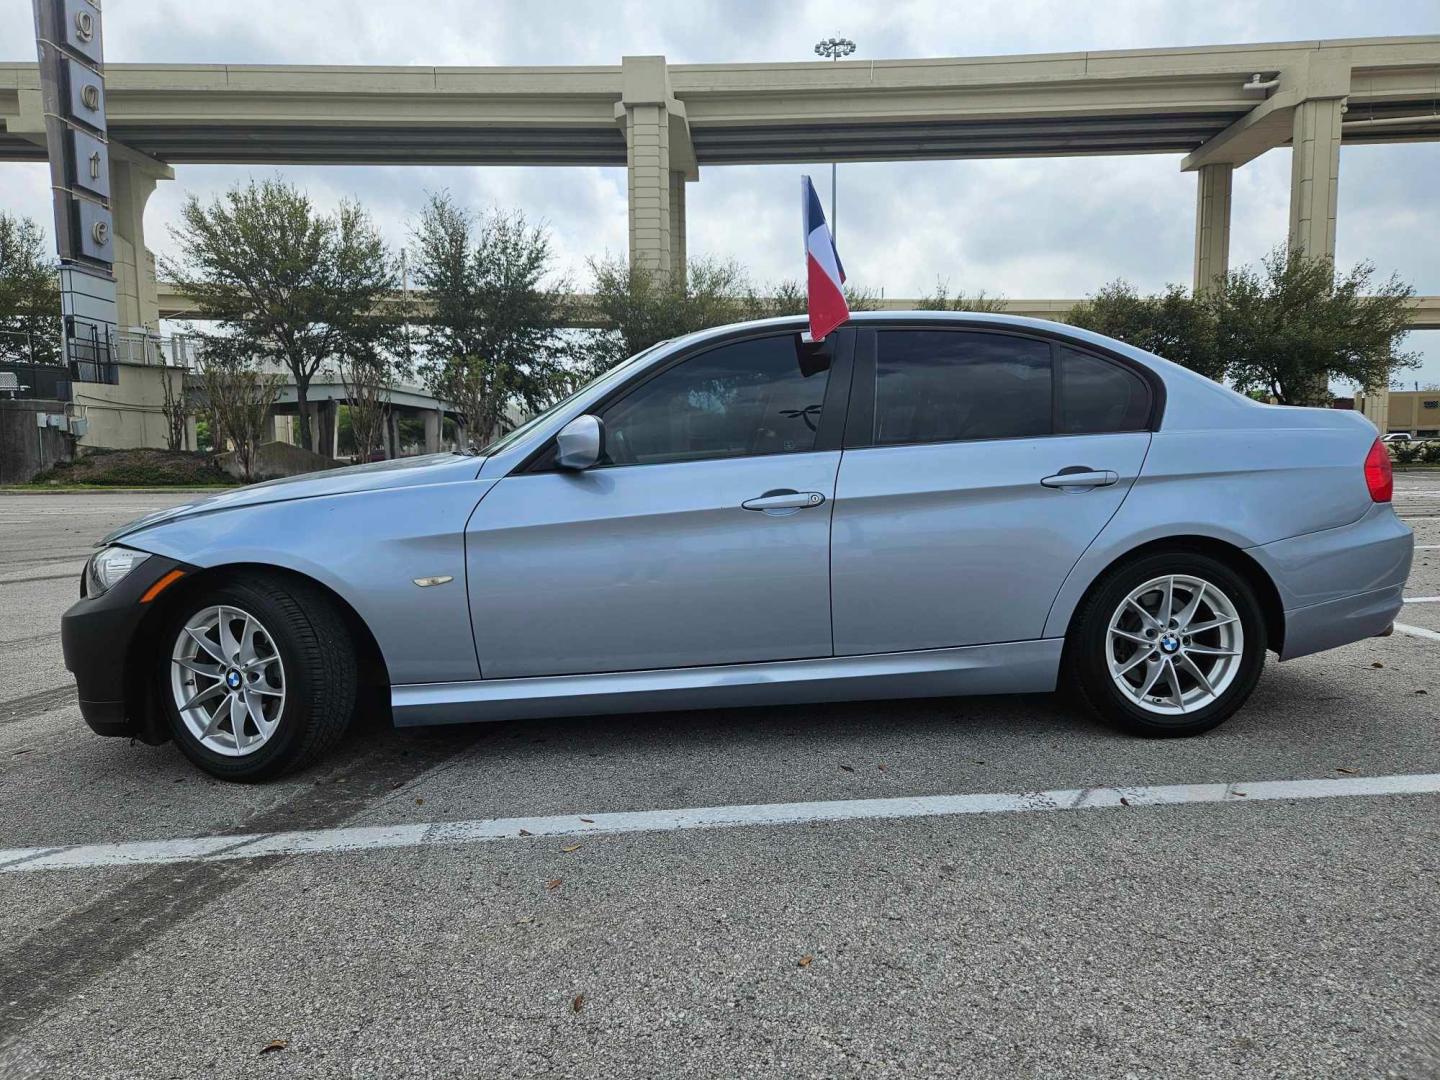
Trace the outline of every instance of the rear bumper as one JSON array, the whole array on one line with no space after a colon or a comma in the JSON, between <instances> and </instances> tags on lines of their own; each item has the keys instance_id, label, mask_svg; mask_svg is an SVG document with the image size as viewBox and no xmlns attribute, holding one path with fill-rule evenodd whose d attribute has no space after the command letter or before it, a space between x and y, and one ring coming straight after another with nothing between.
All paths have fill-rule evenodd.
<instances>
[{"instance_id":1,"label":"rear bumper","mask_svg":"<svg viewBox=\"0 0 1440 1080\"><path fill-rule=\"evenodd\" d=\"M1395 585L1371 592L1346 597L1286 613L1286 635L1280 659L1287 660L1384 634L1392 626L1402 607L1402 585Z\"/></svg>"},{"instance_id":2,"label":"rear bumper","mask_svg":"<svg viewBox=\"0 0 1440 1080\"><path fill-rule=\"evenodd\" d=\"M1410 570L1414 543L1412 531L1396 516L1390 504L1377 504L1361 519L1349 525L1291 538L1248 550L1268 572L1279 593L1285 616L1285 637L1280 655L1284 661L1377 635L1392 624L1402 607L1402 591Z\"/></svg>"},{"instance_id":3,"label":"rear bumper","mask_svg":"<svg viewBox=\"0 0 1440 1080\"><path fill-rule=\"evenodd\" d=\"M144 735L140 718L130 715L134 696L128 692L136 674L126 669L131 646L151 606L139 601L147 589L172 570L190 571L195 568L160 555L153 555L101 596L80 598L61 618L61 640L66 668L75 676L82 718L98 735L127 736Z\"/></svg>"}]
</instances>

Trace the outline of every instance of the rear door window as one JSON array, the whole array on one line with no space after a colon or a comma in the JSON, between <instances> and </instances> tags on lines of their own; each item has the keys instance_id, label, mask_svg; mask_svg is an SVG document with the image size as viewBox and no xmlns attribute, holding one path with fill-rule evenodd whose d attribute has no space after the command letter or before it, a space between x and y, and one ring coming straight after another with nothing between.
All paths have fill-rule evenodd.
<instances>
[{"instance_id":1,"label":"rear door window","mask_svg":"<svg viewBox=\"0 0 1440 1080\"><path fill-rule=\"evenodd\" d=\"M1034 437L1052 433L1052 366L1050 345L1046 341L1003 334L964 331L908 330L881 330L877 335L875 406L873 442L878 445Z\"/></svg>"}]
</instances>

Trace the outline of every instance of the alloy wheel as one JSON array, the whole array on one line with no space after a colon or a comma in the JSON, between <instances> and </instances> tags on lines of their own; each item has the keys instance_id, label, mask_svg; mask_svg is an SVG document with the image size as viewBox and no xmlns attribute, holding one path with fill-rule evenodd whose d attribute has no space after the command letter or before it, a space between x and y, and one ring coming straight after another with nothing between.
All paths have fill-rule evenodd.
<instances>
[{"instance_id":1,"label":"alloy wheel","mask_svg":"<svg viewBox=\"0 0 1440 1080\"><path fill-rule=\"evenodd\" d=\"M285 705L286 683L284 665L270 632L253 615L233 605L212 605L197 612L183 625L171 653L170 682L176 710L191 735L203 746L218 754L235 757L252 754L266 744L276 731Z\"/></svg>"},{"instance_id":2,"label":"alloy wheel","mask_svg":"<svg viewBox=\"0 0 1440 1080\"><path fill-rule=\"evenodd\" d=\"M1215 584L1193 575L1162 575L1144 583L1124 597L1109 621L1105 652L1112 680L1128 700L1151 714L1181 716L1195 711L1220 698L1237 677L1244 654L1244 631L1234 602Z\"/></svg>"}]
</instances>

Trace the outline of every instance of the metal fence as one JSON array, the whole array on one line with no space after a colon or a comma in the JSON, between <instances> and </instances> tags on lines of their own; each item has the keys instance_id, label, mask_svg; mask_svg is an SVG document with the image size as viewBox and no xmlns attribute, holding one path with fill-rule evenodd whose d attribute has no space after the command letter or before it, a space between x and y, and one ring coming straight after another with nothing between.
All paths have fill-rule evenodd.
<instances>
[{"instance_id":1,"label":"metal fence","mask_svg":"<svg viewBox=\"0 0 1440 1080\"><path fill-rule=\"evenodd\" d=\"M53 336L19 331L0 330L0 372L12 378L0 378L0 397L70 400L72 382L118 384L121 365L164 366L192 370L198 355L198 342L190 335L160 335L142 332L113 331L103 337L94 326L87 326L70 340L69 363L62 357Z\"/></svg>"}]
</instances>

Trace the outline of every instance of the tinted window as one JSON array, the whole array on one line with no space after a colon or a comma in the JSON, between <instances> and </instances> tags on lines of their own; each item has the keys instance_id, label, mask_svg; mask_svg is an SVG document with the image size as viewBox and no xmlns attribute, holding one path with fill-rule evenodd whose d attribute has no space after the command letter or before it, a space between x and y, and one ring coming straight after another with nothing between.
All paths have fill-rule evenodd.
<instances>
[{"instance_id":1,"label":"tinted window","mask_svg":"<svg viewBox=\"0 0 1440 1080\"><path fill-rule=\"evenodd\" d=\"M1024 437L1050 434L1052 405L1050 346L1045 342L1006 335L947 331L900 330L878 333L874 439L877 444L891 444Z\"/></svg>"},{"instance_id":2,"label":"tinted window","mask_svg":"<svg viewBox=\"0 0 1440 1080\"><path fill-rule=\"evenodd\" d=\"M1061 398L1059 414L1059 433L1076 434L1140 430L1146 428L1150 410L1150 396L1147 386L1138 375L1120 365L1093 355L1062 347L1059 351L1061 370Z\"/></svg>"},{"instance_id":3,"label":"tinted window","mask_svg":"<svg viewBox=\"0 0 1440 1080\"><path fill-rule=\"evenodd\" d=\"M601 414L606 426L605 465L649 464L813 450L828 379L828 362L812 348L801 347L797 334L733 343L690 358L650 379Z\"/></svg>"}]
</instances>

